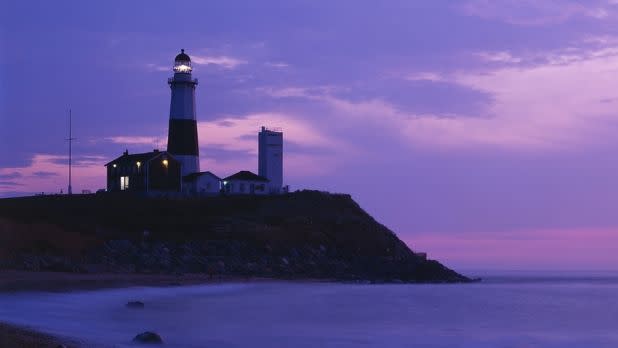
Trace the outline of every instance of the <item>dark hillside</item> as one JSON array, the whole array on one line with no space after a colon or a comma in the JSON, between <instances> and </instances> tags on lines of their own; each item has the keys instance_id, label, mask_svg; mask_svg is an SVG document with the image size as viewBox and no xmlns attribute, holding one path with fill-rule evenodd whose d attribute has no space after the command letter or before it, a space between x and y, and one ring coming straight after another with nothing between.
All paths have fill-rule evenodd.
<instances>
[{"instance_id":1,"label":"dark hillside","mask_svg":"<svg viewBox=\"0 0 618 348\"><path fill-rule=\"evenodd\" d=\"M154 199L118 194L27 197L0 200L0 266L13 269L56 270L87 272L200 272L292 278L317 278L351 280L396 281L428 281L447 282L468 280L435 261L428 261L414 253L389 230L360 208L349 195L331 194L314 191L303 191L279 196L225 196L195 199Z\"/></svg>"}]
</instances>

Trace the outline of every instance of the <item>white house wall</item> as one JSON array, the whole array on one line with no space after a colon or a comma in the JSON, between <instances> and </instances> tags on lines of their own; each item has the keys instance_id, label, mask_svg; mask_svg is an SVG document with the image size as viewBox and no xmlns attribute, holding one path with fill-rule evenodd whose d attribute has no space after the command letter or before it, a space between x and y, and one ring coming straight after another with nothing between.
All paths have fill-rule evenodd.
<instances>
[{"instance_id":1,"label":"white house wall","mask_svg":"<svg viewBox=\"0 0 618 348\"><path fill-rule=\"evenodd\" d=\"M258 181L232 180L234 181L228 181L226 185L226 193L231 194L247 194L264 195L268 194L268 182ZM265 186L263 190L258 190L257 187L261 185ZM251 192L251 187L252 183L256 189L254 192ZM244 185L244 190L241 190L242 185Z\"/></svg>"},{"instance_id":2,"label":"white house wall","mask_svg":"<svg viewBox=\"0 0 618 348\"><path fill-rule=\"evenodd\" d=\"M196 192L201 193L218 194L221 188L221 184L220 180L210 175L200 175L195 182L196 184Z\"/></svg>"}]
</instances>

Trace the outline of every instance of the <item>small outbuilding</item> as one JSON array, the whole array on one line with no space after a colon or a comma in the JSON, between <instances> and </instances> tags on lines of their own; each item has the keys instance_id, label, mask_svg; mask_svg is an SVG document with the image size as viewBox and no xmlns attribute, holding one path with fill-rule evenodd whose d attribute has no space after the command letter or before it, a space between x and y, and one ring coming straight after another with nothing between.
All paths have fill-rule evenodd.
<instances>
[{"instance_id":1,"label":"small outbuilding","mask_svg":"<svg viewBox=\"0 0 618 348\"><path fill-rule=\"evenodd\" d=\"M166 151L155 150L147 153L129 154L127 150L121 156L106 164L107 174L107 191L111 192L126 191L131 192L154 193L180 192L182 187L181 176L181 163Z\"/></svg>"},{"instance_id":2,"label":"small outbuilding","mask_svg":"<svg viewBox=\"0 0 618 348\"><path fill-rule=\"evenodd\" d=\"M241 171L223 179L223 191L227 194L243 194L264 195L269 193L268 188L269 180L263 177L248 171Z\"/></svg>"},{"instance_id":3,"label":"small outbuilding","mask_svg":"<svg viewBox=\"0 0 618 348\"><path fill-rule=\"evenodd\" d=\"M192 173L183 177L183 192L187 194L204 195L215 195L221 193L222 187L222 180L216 175L209 171L204 172Z\"/></svg>"}]
</instances>

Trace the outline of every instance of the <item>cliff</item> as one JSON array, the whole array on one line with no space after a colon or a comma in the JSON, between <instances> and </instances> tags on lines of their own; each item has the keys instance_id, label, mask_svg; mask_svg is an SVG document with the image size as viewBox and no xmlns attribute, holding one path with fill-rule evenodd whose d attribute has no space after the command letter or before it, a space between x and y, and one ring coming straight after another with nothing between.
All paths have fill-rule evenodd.
<instances>
[{"instance_id":1,"label":"cliff","mask_svg":"<svg viewBox=\"0 0 618 348\"><path fill-rule=\"evenodd\" d=\"M304 191L278 196L224 196L195 199L156 199L114 194L61 196L48 196L0 199L0 268L84 272L199 273L286 278L311 278L345 280L364 280L380 282L461 282L470 280L436 262L415 254L396 235L365 212L349 195Z\"/></svg>"}]
</instances>

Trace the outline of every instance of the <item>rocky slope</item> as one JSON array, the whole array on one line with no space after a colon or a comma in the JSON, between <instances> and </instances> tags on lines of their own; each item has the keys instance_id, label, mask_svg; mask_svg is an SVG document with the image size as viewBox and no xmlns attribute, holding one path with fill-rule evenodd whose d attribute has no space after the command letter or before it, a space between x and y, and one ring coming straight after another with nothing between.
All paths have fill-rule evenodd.
<instances>
[{"instance_id":1,"label":"rocky slope","mask_svg":"<svg viewBox=\"0 0 618 348\"><path fill-rule=\"evenodd\" d=\"M470 280L436 262L414 253L392 232L377 222L347 195L307 191L278 196L226 196L196 199L151 199L119 194L31 197L0 200L0 269L48 270L82 272L198 273L285 278L310 278L383 282L464 282Z\"/></svg>"}]
</instances>

